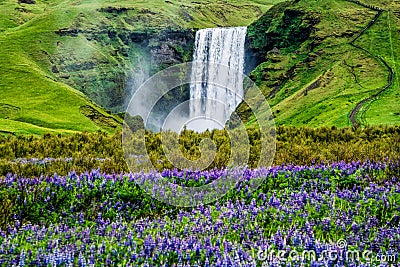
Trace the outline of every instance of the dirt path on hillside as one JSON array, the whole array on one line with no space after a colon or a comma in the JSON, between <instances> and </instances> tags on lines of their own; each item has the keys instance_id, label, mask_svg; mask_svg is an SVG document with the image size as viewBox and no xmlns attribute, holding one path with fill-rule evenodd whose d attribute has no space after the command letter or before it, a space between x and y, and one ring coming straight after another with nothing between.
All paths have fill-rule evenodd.
<instances>
[{"instance_id":1,"label":"dirt path on hillside","mask_svg":"<svg viewBox=\"0 0 400 267\"><path fill-rule=\"evenodd\" d=\"M353 126L357 126L361 125L361 122L357 121L357 115L363 105L368 102L376 98L383 92L389 88L393 83L393 70L390 66L382 57L375 55L371 52L364 48L360 46L355 44L355 43L367 30L373 26L380 17L384 10L378 7L372 6L361 2L356 0L346 0L348 1L373 10L377 11L377 13L373 19L369 23L350 43L354 47L363 51L384 64L388 71L388 80L387 84L383 87L378 89L376 93L371 96L360 101L355 107L350 114L350 120Z\"/></svg>"}]
</instances>

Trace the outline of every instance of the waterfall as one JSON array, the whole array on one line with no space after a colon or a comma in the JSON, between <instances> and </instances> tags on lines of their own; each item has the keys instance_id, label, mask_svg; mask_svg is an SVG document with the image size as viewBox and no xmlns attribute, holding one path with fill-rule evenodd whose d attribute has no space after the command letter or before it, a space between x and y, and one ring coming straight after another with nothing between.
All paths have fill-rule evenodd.
<instances>
[{"instance_id":1,"label":"waterfall","mask_svg":"<svg viewBox=\"0 0 400 267\"><path fill-rule=\"evenodd\" d=\"M199 30L196 34L195 48L191 75L190 92L190 116L191 120L186 127L199 131L216 128L222 129L233 112L243 99L243 76L245 64L245 43L247 27L236 27L234 28L216 28Z\"/></svg>"}]
</instances>

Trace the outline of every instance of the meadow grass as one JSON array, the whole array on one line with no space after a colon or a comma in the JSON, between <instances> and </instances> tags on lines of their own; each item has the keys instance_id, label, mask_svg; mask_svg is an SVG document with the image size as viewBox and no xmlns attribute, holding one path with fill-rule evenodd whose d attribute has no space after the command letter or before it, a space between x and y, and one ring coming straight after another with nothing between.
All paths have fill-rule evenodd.
<instances>
[{"instance_id":1,"label":"meadow grass","mask_svg":"<svg viewBox=\"0 0 400 267\"><path fill-rule=\"evenodd\" d=\"M400 84L399 76L400 66L400 47L398 29L398 25L399 19L395 17L394 10L394 6L388 5L389 11L384 13L381 18L371 30L367 32L363 40L363 46L369 50L373 50L385 60L389 63L395 74L393 84L389 89L382 94L374 101L368 104L365 110L362 114L362 120L369 124L384 123L392 125L399 123L400 117L400 90L399 92Z\"/></svg>"}]
</instances>

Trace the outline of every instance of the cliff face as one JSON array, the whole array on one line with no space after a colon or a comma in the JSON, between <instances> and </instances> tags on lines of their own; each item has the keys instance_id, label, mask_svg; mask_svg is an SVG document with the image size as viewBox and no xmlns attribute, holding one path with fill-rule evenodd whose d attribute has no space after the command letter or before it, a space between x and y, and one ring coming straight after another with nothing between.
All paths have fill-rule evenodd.
<instances>
[{"instance_id":1,"label":"cliff face","mask_svg":"<svg viewBox=\"0 0 400 267\"><path fill-rule=\"evenodd\" d=\"M67 29L60 29L55 32L60 36L69 40L65 43L59 41L57 53L50 57L53 72L66 83L81 91L99 104L115 112L123 111L124 107L130 96L138 86L152 75L164 68L191 60L195 35L195 31L190 29L149 29L145 31L136 31L117 28L108 25L97 29L84 29L74 26ZM77 52L67 48L77 42L83 42L88 46L95 47L97 51L79 56Z\"/></svg>"},{"instance_id":2,"label":"cliff face","mask_svg":"<svg viewBox=\"0 0 400 267\"><path fill-rule=\"evenodd\" d=\"M190 29L162 29L158 30L150 29L145 32L127 32L115 30L108 32L108 37L112 36L111 41L121 41L127 47L132 48L139 47L145 51L150 57L149 63L153 72L161 68L188 61L191 59L195 35L195 31ZM124 56L129 56L129 53L125 53Z\"/></svg>"},{"instance_id":3,"label":"cliff face","mask_svg":"<svg viewBox=\"0 0 400 267\"><path fill-rule=\"evenodd\" d=\"M296 50L309 38L311 33L315 30L314 27L319 23L320 19L317 12L307 12L304 10L296 8L293 3L288 1L276 5L272 9L251 25L250 25L248 30L249 42L249 48L254 51L260 62L264 62L266 54L270 51L278 49L284 49L289 52L292 52Z\"/></svg>"}]
</instances>

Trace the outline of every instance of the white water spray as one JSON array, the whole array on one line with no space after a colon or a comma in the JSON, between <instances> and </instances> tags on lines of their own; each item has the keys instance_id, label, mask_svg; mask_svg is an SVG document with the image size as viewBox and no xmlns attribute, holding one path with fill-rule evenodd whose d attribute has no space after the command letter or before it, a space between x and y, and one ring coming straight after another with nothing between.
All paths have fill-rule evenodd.
<instances>
[{"instance_id":1,"label":"white water spray","mask_svg":"<svg viewBox=\"0 0 400 267\"><path fill-rule=\"evenodd\" d=\"M219 129L223 128L225 123L243 99L243 76L245 64L245 44L247 29L246 27L236 27L234 28L220 28L204 29L197 32L196 37L194 56L194 63L191 74L190 95L191 100L190 109L190 117L194 119L186 125L187 127L198 131L202 131L215 128ZM227 68L220 68L221 65L227 66Z\"/></svg>"}]
</instances>

